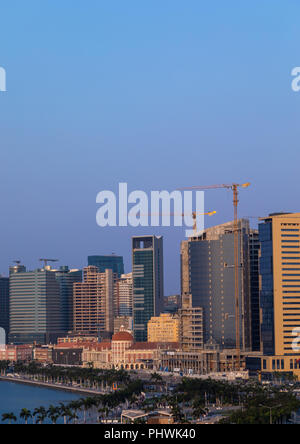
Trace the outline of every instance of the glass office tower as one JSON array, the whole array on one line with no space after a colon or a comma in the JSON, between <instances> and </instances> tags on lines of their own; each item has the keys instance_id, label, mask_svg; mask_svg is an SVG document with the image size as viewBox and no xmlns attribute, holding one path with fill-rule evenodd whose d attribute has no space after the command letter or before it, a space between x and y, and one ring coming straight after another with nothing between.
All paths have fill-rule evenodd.
<instances>
[{"instance_id":1,"label":"glass office tower","mask_svg":"<svg viewBox=\"0 0 300 444\"><path fill-rule=\"evenodd\" d=\"M163 309L164 296L163 281L163 238L154 236L142 236L138 237L133 237L132 242L133 279L133 307L134 329L135 342L143 342L147 341L147 322L154 316L158 316Z\"/></svg>"},{"instance_id":2,"label":"glass office tower","mask_svg":"<svg viewBox=\"0 0 300 444\"><path fill-rule=\"evenodd\" d=\"M36 342L42 344L53 343L62 332L62 324L60 286L53 271L43 269L39 269L31 272L24 272L12 273L10 276L10 324L9 343L23 344Z\"/></svg>"},{"instance_id":3,"label":"glass office tower","mask_svg":"<svg viewBox=\"0 0 300 444\"><path fill-rule=\"evenodd\" d=\"M260 337L260 300L259 277L259 264L260 248L259 235L258 230L250 230L249 246L250 258L250 271L251 305L251 329L252 347L252 351L260 351L261 344Z\"/></svg>"},{"instance_id":4,"label":"glass office tower","mask_svg":"<svg viewBox=\"0 0 300 444\"><path fill-rule=\"evenodd\" d=\"M104 273L106 269L109 269L113 271L113 273L117 273L118 277L120 278L123 273L124 275L124 266L123 257L121 256L112 255L110 256L89 256L88 259L88 266L93 266L97 267L100 273Z\"/></svg>"}]
</instances>

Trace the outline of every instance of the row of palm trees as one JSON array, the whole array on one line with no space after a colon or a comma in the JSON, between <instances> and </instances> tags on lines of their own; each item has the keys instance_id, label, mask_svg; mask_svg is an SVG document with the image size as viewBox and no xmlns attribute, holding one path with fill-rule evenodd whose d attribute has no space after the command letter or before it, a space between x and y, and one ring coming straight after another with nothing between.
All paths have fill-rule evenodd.
<instances>
[{"instance_id":1,"label":"row of palm trees","mask_svg":"<svg viewBox=\"0 0 300 444\"><path fill-rule=\"evenodd\" d=\"M70 421L78 419L78 417L73 410L72 412L71 407L60 404L60 406L56 406L50 405L48 409L42 406L36 409L32 412L26 408L22 409L19 416L27 425L30 419L35 424L43 424L47 418L53 423L51 424L56 424L60 417L64 417L64 423L70 423ZM10 424L13 422L17 422L17 416L13 413L4 413L2 416L2 422L7 422Z\"/></svg>"},{"instance_id":2,"label":"row of palm trees","mask_svg":"<svg viewBox=\"0 0 300 444\"><path fill-rule=\"evenodd\" d=\"M98 424L103 419L107 418L109 413L113 413L114 409L119 408L124 405L128 406L136 401L143 389L144 382L138 380L130 382L126 388L110 393L93 397L82 398L78 400L74 400L67 404L61 403L57 406L50 405L47 409L42 406L36 409L32 412L26 408L22 409L19 416L21 420L28 424L30 420L34 424L42 424L46 421L55 424L62 418L64 424L77 423L81 421L85 424L92 413L96 414ZM2 414L2 422L15 423L18 419L14 413L10 412Z\"/></svg>"},{"instance_id":3,"label":"row of palm trees","mask_svg":"<svg viewBox=\"0 0 300 444\"><path fill-rule=\"evenodd\" d=\"M6 375L9 370L19 374L23 377L37 382L41 382L53 384L62 384L72 386L76 385L85 389L90 389L103 392L110 391L115 383L122 387L130 381L130 375L124 370L118 370L110 369L110 370L76 367L59 367L51 365L43 366L33 361L27 364L20 362L11 364L9 361L0 361L0 372L2 376Z\"/></svg>"}]
</instances>

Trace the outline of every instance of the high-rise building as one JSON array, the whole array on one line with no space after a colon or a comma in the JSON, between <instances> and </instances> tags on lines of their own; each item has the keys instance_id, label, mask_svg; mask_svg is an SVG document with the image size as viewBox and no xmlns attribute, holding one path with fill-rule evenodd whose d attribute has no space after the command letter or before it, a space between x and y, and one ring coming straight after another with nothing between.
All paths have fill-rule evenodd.
<instances>
[{"instance_id":1,"label":"high-rise building","mask_svg":"<svg viewBox=\"0 0 300 444\"><path fill-rule=\"evenodd\" d=\"M188 294L184 294L182 297L182 307L179 311L179 339L181 350L185 352L195 352L200 350L204 348L203 325L203 309L200 307L193 307L192 302L192 295Z\"/></svg>"},{"instance_id":2,"label":"high-rise building","mask_svg":"<svg viewBox=\"0 0 300 444\"><path fill-rule=\"evenodd\" d=\"M46 269L40 269L33 271L12 273L10 277L10 324L9 343L22 344L37 342L42 344L55 342L58 336L62 334L62 324L60 291L59 284L54 273Z\"/></svg>"},{"instance_id":3,"label":"high-rise building","mask_svg":"<svg viewBox=\"0 0 300 444\"><path fill-rule=\"evenodd\" d=\"M110 269L120 277L124 272L124 266L123 257L114 255L109 255L107 256L89 256L88 259L88 266L93 266L97 267L100 273L104 273L106 269Z\"/></svg>"},{"instance_id":4,"label":"high-rise building","mask_svg":"<svg viewBox=\"0 0 300 444\"><path fill-rule=\"evenodd\" d=\"M260 351L261 346L260 337L260 305L259 282L259 264L260 246L258 230L251 229L250 232L249 242L250 264L250 286L251 308L251 335L252 351Z\"/></svg>"},{"instance_id":5,"label":"high-rise building","mask_svg":"<svg viewBox=\"0 0 300 444\"><path fill-rule=\"evenodd\" d=\"M73 330L73 283L82 281L82 271L77 269L75 270L70 270L68 266L63 266L56 270L52 270L55 274L56 278L59 283L60 289L61 306L62 326L62 330L66 332Z\"/></svg>"},{"instance_id":6,"label":"high-rise building","mask_svg":"<svg viewBox=\"0 0 300 444\"><path fill-rule=\"evenodd\" d=\"M15 261L15 265L9 267L9 275L16 273L25 272L26 272L26 267L23 265L22 265L20 261Z\"/></svg>"},{"instance_id":7,"label":"high-rise building","mask_svg":"<svg viewBox=\"0 0 300 444\"><path fill-rule=\"evenodd\" d=\"M148 342L164 342L168 343L175 342L179 343L179 317L177 316L166 313L156 317L152 317L148 323Z\"/></svg>"},{"instance_id":8,"label":"high-rise building","mask_svg":"<svg viewBox=\"0 0 300 444\"><path fill-rule=\"evenodd\" d=\"M259 226L259 238L261 245L260 267L261 281L260 303L262 315L261 324L261 337L264 355L276 355L285 356L300 355L299 351L293 349L293 330L300 327L300 256L300 213L291 214L275 213L264 219Z\"/></svg>"},{"instance_id":9,"label":"high-rise building","mask_svg":"<svg viewBox=\"0 0 300 444\"><path fill-rule=\"evenodd\" d=\"M263 355L248 357L246 364L250 371L259 370L262 374L283 373L293 373L299 380L300 374L300 349L299 345L300 329L300 227L300 213L274 213L262 219L259 225L259 238L261 250L260 257L260 305L261 327L261 347Z\"/></svg>"},{"instance_id":10,"label":"high-rise building","mask_svg":"<svg viewBox=\"0 0 300 444\"><path fill-rule=\"evenodd\" d=\"M133 307L133 289L132 272L127 274L122 274L118 282L118 297L115 312L115 316L127 316L132 317Z\"/></svg>"},{"instance_id":11,"label":"high-rise building","mask_svg":"<svg viewBox=\"0 0 300 444\"><path fill-rule=\"evenodd\" d=\"M157 316L162 312L164 300L163 263L163 238L154 236L141 236L132 238L132 259L133 281L133 305L134 333L135 341L139 342L143 342L147 341L147 326L148 322L153 316Z\"/></svg>"},{"instance_id":12,"label":"high-rise building","mask_svg":"<svg viewBox=\"0 0 300 444\"><path fill-rule=\"evenodd\" d=\"M83 272L83 283L74 283L73 290L74 332L80 332L84 334L96 334L102 337L112 334L114 330L114 307L117 296L117 289L118 275L110 269L106 269L104 273L100 273L98 268L94 266L87 266Z\"/></svg>"},{"instance_id":13,"label":"high-rise building","mask_svg":"<svg viewBox=\"0 0 300 444\"><path fill-rule=\"evenodd\" d=\"M181 285L182 295L190 293L192 307L201 307L203 311L204 344L216 343L222 348L236 348L235 301L235 273L234 250L234 225L232 221L221 225L206 229L201 235L182 242L181 247ZM241 350L250 350L251 346L250 287L250 269L249 238L250 232L249 221L243 219L238 221L239 233L239 288L240 326Z\"/></svg>"},{"instance_id":14,"label":"high-rise building","mask_svg":"<svg viewBox=\"0 0 300 444\"><path fill-rule=\"evenodd\" d=\"M0 328L4 329L5 331L6 336L8 335L9 331L9 278L1 277L0 278Z\"/></svg>"}]
</instances>

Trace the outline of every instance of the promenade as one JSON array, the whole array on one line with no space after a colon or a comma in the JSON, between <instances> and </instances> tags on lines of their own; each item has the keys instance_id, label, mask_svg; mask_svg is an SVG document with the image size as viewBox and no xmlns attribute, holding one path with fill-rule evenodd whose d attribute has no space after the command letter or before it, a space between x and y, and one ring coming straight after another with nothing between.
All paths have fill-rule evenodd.
<instances>
[{"instance_id":1,"label":"promenade","mask_svg":"<svg viewBox=\"0 0 300 444\"><path fill-rule=\"evenodd\" d=\"M47 382L31 380L23 377L9 376L0 376L0 381L12 382L14 383L23 384L40 387L58 390L67 392L71 392L86 395L94 396L106 394L107 392L84 388L71 386L63 384L56 384Z\"/></svg>"}]
</instances>

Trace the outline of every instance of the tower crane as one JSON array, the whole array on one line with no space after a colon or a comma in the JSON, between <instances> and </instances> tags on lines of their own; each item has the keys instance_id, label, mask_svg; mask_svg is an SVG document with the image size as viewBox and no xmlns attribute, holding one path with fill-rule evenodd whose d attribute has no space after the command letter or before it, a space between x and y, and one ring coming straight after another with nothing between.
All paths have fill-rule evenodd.
<instances>
[{"instance_id":1,"label":"tower crane","mask_svg":"<svg viewBox=\"0 0 300 444\"><path fill-rule=\"evenodd\" d=\"M187 216L191 216L193 219L193 231L195 236L197 233L197 216L205 216L203 215L212 216L214 215L218 212L214 211L209 211L211 212L199 213L201 212L183 213L148 213L147 216L154 216L152 215L161 216L180 216L184 217Z\"/></svg>"},{"instance_id":2,"label":"tower crane","mask_svg":"<svg viewBox=\"0 0 300 444\"><path fill-rule=\"evenodd\" d=\"M38 260L41 262L44 262L44 268L46 268L49 261L50 262L58 262L58 259L50 259L46 258L42 258Z\"/></svg>"},{"instance_id":3,"label":"tower crane","mask_svg":"<svg viewBox=\"0 0 300 444\"><path fill-rule=\"evenodd\" d=\"M236 335L237 366L237 370L240 370L240 320L239 297L239 239L238 216L238 207L239 199L238 197L240 188L248 188L251 184L247 182L243 184L234 183L230 184L224 184L205 186L196 186L190 187L180 188L181 191L186 190L200 190L225 189L232 190L233 194L234 218L234 253L235 287L235 313Z\"/></svg>"}]
</instances>

